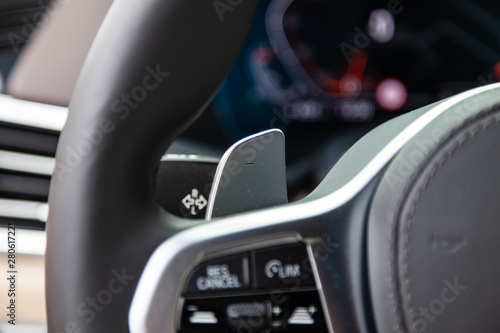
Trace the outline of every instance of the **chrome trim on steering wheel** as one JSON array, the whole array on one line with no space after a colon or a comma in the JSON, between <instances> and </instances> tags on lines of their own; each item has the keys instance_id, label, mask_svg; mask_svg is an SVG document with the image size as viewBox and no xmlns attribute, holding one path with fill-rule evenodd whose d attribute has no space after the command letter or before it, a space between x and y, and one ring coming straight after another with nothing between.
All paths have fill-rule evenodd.
<instances>
[{"instance_id":1,"label":"chrome trim on steering wheel","mask_svg":"<svg viewBox=\"0 0 500 333\"><path fill-rule=\"evenodd\" d=\"M160 245L150 258L140 279L129 313L129 325L132 333L172 332L176 331L174 325L164 326L165 322L175 323L177 305L183 284L190 269L206 257L224 250L235 251L243 246L258 248L265 242L271 240L293 239L307 243L311 254L317 246L318 242L328 233L332 223L322 221L326 214L342 207L358 196L377 176L391 160L412 138L437 117L466 99L500 88L500 84L494 84L465 92L440 103L419 117L392 139L365 167L338 190L317 199L229 217L191 228L175 235ZM332 319L335 315L329 307L334 287L323 283L329 273L325 266L326 261L321 261L315 256L313 263L320 292L324 301L324 308L330 331L333 332ZM491 101L500 104L500 94L497 94Z\"/></svg>"}]
</instances>

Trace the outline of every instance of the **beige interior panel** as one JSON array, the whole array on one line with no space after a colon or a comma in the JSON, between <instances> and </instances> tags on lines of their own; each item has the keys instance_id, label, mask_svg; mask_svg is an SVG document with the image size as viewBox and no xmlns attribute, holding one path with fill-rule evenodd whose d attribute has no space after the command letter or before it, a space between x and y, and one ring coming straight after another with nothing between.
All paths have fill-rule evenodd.
<instances>
[{"instance_id":1,"label":"beige interior panel","mask_svg":"<svg viewBox=\"0 0 500 333\"><path fill-rule=\"evenodd\" d=\"M92 42L113 0L54 0L55 6L49 11L33 36L22 52L10 76L7 87L8 93L20 99L57 105L67 106L76 83L80 71Z\"/></svg>"},{"instance_id":2,"label":"beige interior panel","mask_svg":"<svg viewBox=\"0 0 500 333\"><path fill-rule=\"evenodd\" d=\"M45 324L46 322L44 260L44 256L34 255L16 254L16 283L16 325L27 324ZM7 279L9 274L8 273L7 253L3 252L0 255L0 271L3 275L0 279L0 304L3 310L0 319L0 323L6 323L9 319L6 315L6 307L10 301L8 293L10 283Z\"/></svg>"}]
</instances>

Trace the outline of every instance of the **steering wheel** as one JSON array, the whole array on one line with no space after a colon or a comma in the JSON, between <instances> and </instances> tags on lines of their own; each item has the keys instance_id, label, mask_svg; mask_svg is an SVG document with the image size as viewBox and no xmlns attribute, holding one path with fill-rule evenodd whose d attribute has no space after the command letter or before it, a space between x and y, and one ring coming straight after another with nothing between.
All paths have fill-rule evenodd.
<instances>
[{"instance_id":1,"label":"steering wheel","mask_svg":"<svg viewBox=\"0 0 500 333\"><path fill-rule=\"evenodd\" d=\"M496 144L500 141L500 84L477 88L399 117L376 128L359 141L342 157L314 193L297 203L200 222L178 218L162 210L153 199L153 180L159 160L169 145L194 121L217 91L236 58L244 40L258 2L254 0L142 0L116 0L112 6L89 53L70 104L69 118L59 141L56 169L51 186L49 220L47 226L46 283L49 332L149 332L242 331L240 325L254 332L301 332L305 330L332 332L494 332L500 328L497 311L500 305L500 290L497 286L500 265L495 256L500 250L499 233L500 155ZM279 291L281 303L270 297ZM249 319L260 317L258 324Z\"/></svg>"}]
</instances>

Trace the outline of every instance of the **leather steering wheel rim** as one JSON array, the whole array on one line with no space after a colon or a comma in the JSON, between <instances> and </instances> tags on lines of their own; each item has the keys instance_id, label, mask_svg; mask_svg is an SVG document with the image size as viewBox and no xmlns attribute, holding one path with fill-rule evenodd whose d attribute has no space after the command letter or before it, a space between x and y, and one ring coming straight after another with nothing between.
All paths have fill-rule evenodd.
<instances>
[{"instance_id":1,"label":"leather steering wheel rim","mask_svg":"<svg viewBox=\"0 0 500 333\"><path fill-rule=\"evenodd\" d=\"M232 66L244 41L258 1L232 1L235 9L221 17L210 0L144 0L120 0L114 2L102 25L87 57L69 106L69 117L60 138L56 159L57 164L50 191L50 212L47 227L46 284L49 332L81 331L86 332L128 332L127 316L133 293L141 272L149 256L161 241L192 224L166 213L155 204L152 195L153 176L160 158L172 141L197 117L213 96ZM96 297L112 297L104 308L91 305ZM114 293L102 292L113 287L121 291Z\"/></svg>"},{"instance_id":2,"label":"leather steering wheel rim","mask_svg":"<svg viewBox=\"0 0 500 333\"><path fill-rule=\"evenodd\" d=\"M500 179L491 169L473 165L477 147L485 148L480 158L495 150L487 143L497 132L500 85L479 88L404 115L382 125L367 135L348 151L314 192L301 202L250 214L239 214L192 228L194 224L166 213L154 203L152 187L156 166L168 146L198 115L215 93L234 62L251 23L258 1L228 0L229 7L214 9L215 2L203 0L144 0L119 0L113 4L91 49L71 101L69 118L59 142L56 169L51 186L46 269L49 332L128 332L174 332L177 303L186 275L193 266L224 247L235 250L272 242L303 242L315 260L314 267L317 286L321 294L330 332L421 332L409 295L423 304L441 282L435 279L414 289L410 285L407 271L423 280L417 271L427 263L417 259L425 250L413 252L409 245L409 228L425 240L426 215L421 213L413 230L408 225L407 210L425 204L424 199L453 188L451 180L436 189L431 187L448 178L438 173L452 151L471 163L458 163L451 171L481 170L496 184ZM391 173L401 168L420 140L432 137L435 128L442 130L443 139L433 141L420 160L409 167L396 191L389 190ZM485 207L495 209L494 196L498 191L483 183L469 185L473 192L488 195ZM482 230L467 229L466 236L478 239L497 231L493 221L497 215L493 209L486 220L491 228ZM454 144L473 136L471 132L484 134L488 140L473 140L477 146ZM485 255L484 247L471 246L470 259L482 259ZM463 306L440 317L450 320L463 312ZM459 266L442 265L461 274L471 265ZM320 260L325 241L329 244L328 260ZM488 304L494 304L500 296L493 292ZM440 224L445 227L454 214L444 215L447 221ZM429 167L436 159L443 162L437 167ZM384 215L388 211L398 218L387 219ZM477 286L480 276L469 278ZM498 249L490 239L488 249ZM461 219L458 226L471 225ZM390 251L379 251L389 243ZM397 297L401 304L393 305Z\"/></svg>"}]
</instances>

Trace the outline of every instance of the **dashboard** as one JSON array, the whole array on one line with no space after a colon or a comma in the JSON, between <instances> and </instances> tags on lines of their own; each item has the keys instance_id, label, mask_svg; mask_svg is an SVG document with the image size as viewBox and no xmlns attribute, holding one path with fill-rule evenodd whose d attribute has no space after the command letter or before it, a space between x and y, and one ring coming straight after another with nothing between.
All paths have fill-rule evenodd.
<instances>
[{"instance_id":1,"label":"dashboard","mask_svg":"<svg viewBox=\"0 0 500 333\"><path fill-rule=\"evenodd\" d=\"M349 1L317 0L261 0L256 16L244 46L232 70L209 108L184 136L191 144L187 153L197 153L200 147L209 155L221 156L225 149L241 138L269 128L279 128L285 133L288 189L292 200L298 200L314 189L347 149L367 132L381 123L401 114L443 99L463 91L500 80L500 3L483 0L442 0L434 1L386 0L380 1L358 0ZM61 72L53 75L63 77L58 84L46 84L45 80L37 79L43 88L72 86L61 82L76 81L77 70L60 67L57 56L53 56L56 66ZM7 82L12 61L2 60L0 70ZM5 56L6 45L0 59L10 59L20 53ZM104 15L108 7L100 4L99 15ZM69 80L63 76L70 71L75 77ZM28 74L31 75L36 68L32 66ZM98 22L90 30L97 30ZM85 58L74 55L72 59ZM181 148L174 153L184 153Z\"/></svg>"},{"instance_id":2,"label":"dashboard","mask_svg":"<svg viewBox=\"0 0 500 333\"><path fill-rule=\"evenodd\" d=\"M321 179L347 147L363 134L378 124L398 115L443 99L471 88L498 81L500 76L500 3L489 1L452 0L426 1L393 0L377 1L358 0L348 1L313 0L266 0L261 2L256 18L242 52L211 107L211 112L188 135L200 139L199 133L215 132L214 128L223 133L224 137L210 136L217 143L226 144L264 129L275 127L282 129L294 150L287 149L288 170L295 170L294 166L309 164L301 161L315 159L315 152L324 155L316 159L315 184ZM304 176L306 169L291 173Z\"/></svg>"},{"instance_id":3,"label":"dashboard","mask_svg":"<svg viewBox=\"0 0 500 333\"><path fill-rule=\"evenodd\" d=\"M500 3L483 0L424 0L344 1L322 0L261 0L257 14L246 42L232 70L209 108L183 137L198 146L205 145L216 155L241 138L269 128L280 128L285 133L287 142L287 180L290 201L295 201L302 198L318 185L331 168L352 144L377 125L399 115L475 87L500 81ZM44 229L47 210L47 198L51 173L18 170L2 170L3 187L0 192L4 199L35 201L44 205L27 206L34 213L24 218L29 221L25 228ZM15 140L1 142L0 150L17 150L24 154L41 155L44 163L51 167L61 125L54 128L37 129L30 133L30 143L38 148L25 147ZM7 42L0 51L0 72L7 81L12 61L3 56L11 46ZM29 124L15 127L0 118L0 134L32 130ZM37 313L32 321L43 321L46 315ZM57 118L64 122L66 109L61 109ZM0 81L0 92L7 92L4 84ZM21 181L26 184L23 188L16 186ZM16 189L5 189L6 184ZM8 183L6 179L20 181Z\"/></svg>"},{"instance_id":4,"label":"dashboard","mask_svg":"<svg viewBox=\"0 0 500 333\"><path fill-rule=\"evenodd\" d=\"M246 45L214 104L218 118L228 135L236 139L267 126L278 113L292 123L367 123L415 109L471 88L500 79L500 17L500 4L495 2L462 0L418 1L391 0L385 1L276 0L263 1Z\"/></svg>"}]
</instances>

